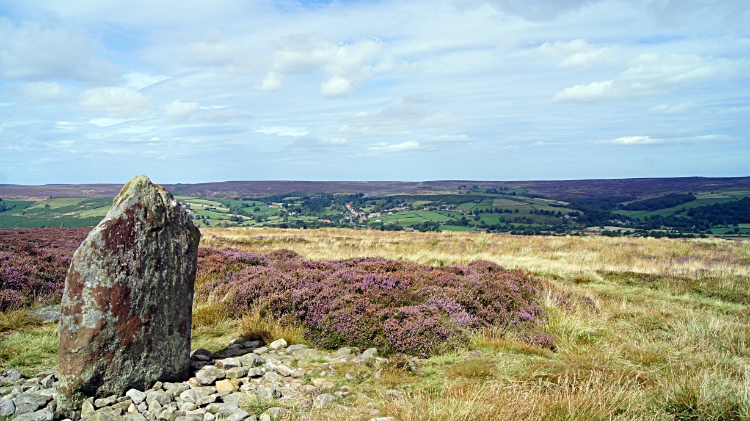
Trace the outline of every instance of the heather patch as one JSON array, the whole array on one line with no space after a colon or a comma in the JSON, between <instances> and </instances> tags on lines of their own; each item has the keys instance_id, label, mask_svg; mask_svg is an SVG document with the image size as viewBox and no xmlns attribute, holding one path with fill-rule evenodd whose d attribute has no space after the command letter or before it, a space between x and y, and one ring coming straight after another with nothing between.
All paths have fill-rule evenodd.
<instances>
[{"instance_id":1,"label":"heather patch","mask_svg":"<svg viewBox=\"0 0 750 421\"><path fill-rule=\"evenodd\" d=\"M59 302L63 292L65 278L74 252L85 238L90 229L65 229L46 228L42 229L0 229L0 311L23 307L35 302L46 304Z\"/></svg>"},{"instance_id":2,"label":"heather patch","mask_svg":"<svg viewBox=\"0 0 750 421\"><path fill-rule=\"evenodd\" d=\"M473 330L487 328L525 338L531 343L554 349L554 340L543 332L547 316L539 303L540 291L545 285L543 281L520 269L505 269L491 262L477 261L465 266L437 267L422 264L378 258L356 258L323 262L309 262L291 250L277 250L265 256L230 248L222 250L204 249L200 250L198 277L211 280L198 287L197 299L221 301L229 313L239 316L251 311L275 319L284 325L305 327L307 339L316 345L332 348L347 346L365 348L373 346L386 353L404 353L426 357L466 345Z\"/></svg>"}]
</instances>

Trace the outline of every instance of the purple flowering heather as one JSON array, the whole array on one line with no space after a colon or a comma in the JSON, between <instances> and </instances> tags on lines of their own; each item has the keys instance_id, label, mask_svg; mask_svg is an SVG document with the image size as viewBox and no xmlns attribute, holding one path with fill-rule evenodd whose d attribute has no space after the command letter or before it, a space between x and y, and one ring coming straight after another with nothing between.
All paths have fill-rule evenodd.
<instances>
[{"instance_id":1,"label":"purple flowering heather","mask_svg":"<svg viewBox=\"0 0 750 421\"><path fill-rule=\"evenodd\" d=\"M286 323L294 323L305 327L310 340L318 345L332 348L344 346L365 347L375 346L383 352L400 352L427 357L467 344L471 329L489 327L511 330L537 329L548 317L540 306L538 292L545 282L520 269L507 270L491 262L474 262L467 266L439 267L379 258L357 258L324 262L309 262L290 250L278 250L266 256L247 254L242 265L237 264L240 253L237 249L203 250L199 254L199 275L210 279L197 290L198 299L222 300L230 313L238 315L248 311L260 311Z\"/></svg>"},{"instance_id":2,"label":"purple flowering heather","mask_svg":"<svg viewBox=\"0 0 750 421\"><path fill-rule=\"evenodd\" d=\"M20 297L21 305L37 302L45 304L58 302L62 295L66 275L74 252L91 230L87 228L58 229L54 228L42 228L40 229L0 229L0 290L8 303L12 302L15 307Z\"/></svg>"}]
</instances>

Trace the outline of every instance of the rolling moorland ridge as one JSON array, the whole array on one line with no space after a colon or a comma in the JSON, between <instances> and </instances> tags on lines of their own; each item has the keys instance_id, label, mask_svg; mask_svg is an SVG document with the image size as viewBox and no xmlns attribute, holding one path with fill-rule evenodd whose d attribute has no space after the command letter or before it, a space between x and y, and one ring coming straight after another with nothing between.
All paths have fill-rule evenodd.
<instances>
[{"instance_id":1,"label":"rolling moorland ridge","mask_svg":"<svg viewBox=\"0 0 750 421\"><path fill-rule=\"evenodd\" d=\"M732 178L691 177L646 179L500 182L458 180L417 182L316 182L294 181L235 181L212 183L164 185L186 206L197 226L270 226L284 228L346 227L390 230L501 232L519 235L587 235L672 237L708 237L741 238L750 234L750 177ZM95 225L106 213L121 185L108 184L30 186L0 185L0 227L89 227Z\"/></svg>"}]
</instances>

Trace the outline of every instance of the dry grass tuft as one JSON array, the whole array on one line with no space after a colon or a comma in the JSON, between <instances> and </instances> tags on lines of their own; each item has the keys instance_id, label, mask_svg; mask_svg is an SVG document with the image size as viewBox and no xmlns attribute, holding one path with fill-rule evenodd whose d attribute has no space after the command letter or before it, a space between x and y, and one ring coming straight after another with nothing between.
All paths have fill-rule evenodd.
<instances>
[{"instance_id":1,"label":"dry grass tuft","mask_svg":"<svg viewBox=\"0 0 750 421\"><path fill-rule=\"evenodd\" d=\"M33 327L41 326L43 324L39 319L32 317L26 315L27 309L20 309L16 310L12 310L3 312L0 312L0 333L4 332L23 331Z\"/></svg>"},{"instance_id":2,"label":"dry grass tuft","mask_svg":"<svg viewBox=\"0 0 750 421\"><path fill-rule=\"evenodd\" d=\"M448 371L448 375L467 379L482 380L486 380L494 376L496 372L496 363L487 358L472 358L470 359L458 362L452 365Z\"/></svg>"},{"instance_id":3,"label":"dry grass tuft","mask_svg":"<svg viewBox=\"0 0 750 421\"><path fill-rule=\"evenodd\" d=\"M310 344L304 337L304 328L295 326L283 326L275 320L269 317L263 317L257 312L244 315L238 322L238 336L248 340L260 340L265 343L269 343L274 340L284 338L288 344Z\"/></svg>"}]
</instances>

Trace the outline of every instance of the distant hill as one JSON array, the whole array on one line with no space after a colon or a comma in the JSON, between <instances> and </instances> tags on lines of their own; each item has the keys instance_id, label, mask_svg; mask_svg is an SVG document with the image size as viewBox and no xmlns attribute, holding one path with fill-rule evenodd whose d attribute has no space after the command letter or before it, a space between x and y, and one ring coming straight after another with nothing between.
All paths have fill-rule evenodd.
<instances>
[{"instance_id":1,"label":"distant hill","mask_svg":"<svg viewBox=\"0 0 750 421\"><path fill-rule=\"evenodd\" d=\"M678 178L656 178L588 180L530 181L496 181L442 180L419 182L375 181L234 181L188 184L163 184L176 195L222 199L241 197L265 197L291 193L314 194L318 193L347 194L359 193L375 196L406 194L414 195L455 193L462 190L481 189L504 189L523 190L531 194L559 200L583 198L604 198L610 196L630 196L643 199L661 196L673 193L688 193L750 189L750 177L718 178L696 177ZM58 184L35 186L1 184L0 189L0 198L33 199L46 199L52 197L114 197L119 191L123 184L76 184L66 185Z\"/></svg>"}]
</instances>

